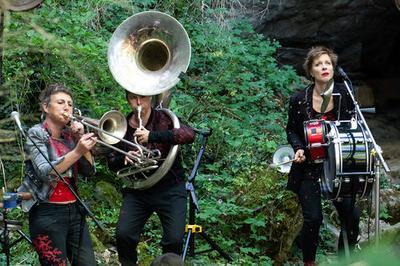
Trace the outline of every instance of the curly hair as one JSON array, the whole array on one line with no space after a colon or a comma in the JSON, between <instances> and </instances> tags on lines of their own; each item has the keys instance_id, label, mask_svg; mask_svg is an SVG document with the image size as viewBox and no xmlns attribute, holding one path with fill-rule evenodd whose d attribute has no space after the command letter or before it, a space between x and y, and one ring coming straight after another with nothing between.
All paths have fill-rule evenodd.
<instances>
[{"instance_id":1,"label":"curly hair","mask_svg":"<svg viewBox=\"0 0 400 266\"><path fill-rule=\"evenodd\" d=\"M311 74L310 73L312 68L312 64L314 60L324 54L327 54L330 58L332 62L334 68L336 67L338 59L338 55L331 49L324 46L316 46L311 48L308 52L303 65L303 69L305 70L306 75L309 79L311 78Z\"/></svg>"},{"instance_id":2,"label":"curly hair","mask_svg":"<svg viewBox=\"0 0 400 266\"><path fill-rule=\"evenodd\" d=\"M42 91L39 97L40 102L40 106L43 112L43 105L47 105L50 103L50 99L52 95L56 94L61 92L66 94L73 98L73 96L71 90L64 85L59 83L53 83L55 84L50 84L47 88Z\"/></svg>"}]
</instances>

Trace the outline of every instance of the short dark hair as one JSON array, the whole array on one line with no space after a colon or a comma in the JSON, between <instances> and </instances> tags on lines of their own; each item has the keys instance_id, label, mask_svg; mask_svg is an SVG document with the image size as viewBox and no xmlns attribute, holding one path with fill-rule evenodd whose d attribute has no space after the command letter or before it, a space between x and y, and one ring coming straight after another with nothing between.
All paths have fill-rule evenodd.
<instances>
[{"instance_id":1,"label":"short dark hair","mask_svg":"<svg viewBox=\"0 0 400 266\"><path fill-rule=\"evenodd\" d=\"M311 71L313 61L317 58L324 54L327 54L330 58L332 62L333 66L333 68L335 68L337 64L338 58L337 54L331 49L324 46L313 46L308 52L303 65L303 70L304 68L307 77L311 79L310 69Z\"/></svg>"},{"instance_id":2,"label":"short dark hair","mask_svg":"<svg viewBox=\"0 0 400 266\"><path fill-rule=\"evenodd\" d=\"M183 266L184 264L182 258L178 255L174 253L166 253L158 257L153 260L150 266Z\"/></svg>"},{"instance_id":3,"label":"short dark hair","mask_svg":"<svg viewBox=\"0 0 400 266\"><path fill-rule=\"evenodd\" d=\"M61 92L66 94L73 98L73 96L71 90L64 85L59 83L54 83L47 86L47 88L42 91L39 97L41 110L43 107L41 106L46 105L48 105L50 101L51 96L57 93Z\"/></svg>"}]
</instances>

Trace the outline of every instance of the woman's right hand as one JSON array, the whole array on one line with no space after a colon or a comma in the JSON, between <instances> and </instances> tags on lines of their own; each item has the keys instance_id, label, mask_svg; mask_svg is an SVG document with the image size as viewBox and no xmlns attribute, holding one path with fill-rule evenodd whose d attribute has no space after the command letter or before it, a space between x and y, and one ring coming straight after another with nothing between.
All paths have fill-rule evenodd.
<instances>
[{"instance_id":1,"label":"woman's right hand","mask_svg":"<svg viewBox=\"0 0 400 266\"><path fill-rule=\"evenodd\" d=\"M81 154L82 155L88 152L94 147L97 142L97 137L94 136L94 133L87 133L82 135L77 144L76 147L77 152Z\"/></svg>"},{"instance_id":2,"label":"woman's right hand","mask_svg":"<svg viewBox=\"0 0 400 266\"><path fill-rule=\"evenodd\" d=\"M306 156L304 154L304 150L302 149L300 149L296 151L294 158L294 163L302 163L306 160Z\"/></svg>"}]
</instances>

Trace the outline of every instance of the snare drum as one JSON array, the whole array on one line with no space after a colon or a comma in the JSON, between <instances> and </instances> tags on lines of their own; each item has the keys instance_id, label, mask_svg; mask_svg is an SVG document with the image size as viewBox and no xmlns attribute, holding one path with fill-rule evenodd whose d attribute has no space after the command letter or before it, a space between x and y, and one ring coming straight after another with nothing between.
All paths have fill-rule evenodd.
<instances>
[{"instance_id":1,"label":"snare drum","mask_svg":"<svg viewBox=\"0 0 400 266\"><path fill-rule=\"evenodd\" d=\"M326 132L327 134L326 127L326 120L311 120L304 122L304 128L306 145L309 150L310 158L314 163L318 163L323 162L326 157L326 151L327 141Z\"/></svg>"},{"instance_id":2,"label":"snare drum","mask_svg":"<svg viewBox=\"0 0 400 266\"><path fill-rule=\"evenodd\" d=\"M344 121L338 122L329 121L327 125L329 144L327 150L327 160L324 161L324 172L321 178L321 190L324 196L330 199L335 200L340 197L349 197L355 194L362 198L368 196L372 188L374 181L374 159L371 153L373 147L372 142L366 135L366 132L358 121L356 128L352 128L350 121Z\"/></svg>"}]
</instances>

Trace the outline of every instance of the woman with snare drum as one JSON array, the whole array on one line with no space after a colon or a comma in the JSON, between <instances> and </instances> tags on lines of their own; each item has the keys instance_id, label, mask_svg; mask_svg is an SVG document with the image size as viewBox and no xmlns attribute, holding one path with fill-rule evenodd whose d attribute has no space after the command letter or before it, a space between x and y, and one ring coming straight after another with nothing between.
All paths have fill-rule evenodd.
<instances>
[{"instance_id":1,"label":"woman with snare drum","mask_svg":"<svg viewBox=\"0 0 400 266\"><path fill-rule=\"evenodd\" d=\"M297 194L302 207L304 222L300 237L300 245L302 250L304 265L315 265L315 260L319 235L319 229L322 223L321 191L319 179L323 173L323 165L322 160L317 160L307 147L307 142L305 138L305 131L304 122L312 120L350 120L354 113L354 104L349 94L343 84L333 83L333 94L342 96L338 97L330 96L324 103L324 110L322 110L323 99L322 95L332 84L334 72L338 57L331 49L321 46L317 46L310 49L303 65L305 71L312 83L302 90L294 94L290 99L286 131L288 141L294 150L295 154L289 175L287 188ZM349 245L355 244L358 236L359 210L355 208L351 198L344 198L340 201L333 202L341 219L346 225ZM339 240L339 250L343 249L342 229Z\"/></svg>"}]
</instances>

